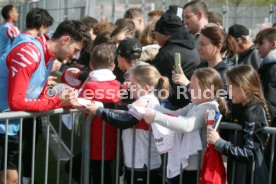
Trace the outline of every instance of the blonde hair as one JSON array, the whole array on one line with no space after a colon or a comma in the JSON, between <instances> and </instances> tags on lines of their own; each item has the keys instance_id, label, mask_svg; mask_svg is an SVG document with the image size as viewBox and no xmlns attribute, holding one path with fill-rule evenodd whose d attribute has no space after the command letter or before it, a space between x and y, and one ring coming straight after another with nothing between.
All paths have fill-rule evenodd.
<instances>
[{"instance_id":1,"label":"blonde hair","mask_svg":"<svg viewBox=\"0 0 276 184\"><path fill-rule=\"evenodd\" d=\"M150 65L139 65L132 69L131 74L135 79L139 85L143 86L147 85L154 88L155 89L159 92L160 90L161 94L161 99L164 95L165 97L170 91L170 86L168 78L161 75L157 69L154 66Z\"/></svg>"},{"instance_id":2,"label":"blonde hair","mask_svg":"<svg viewBox=\"0 0 276 184\"><path fill-rule=\"evenodd\" d=\"M250 100L250 102L260 102L263 107L266 113L266 115L269 122L270 120L270 115L268 107L266 101L264 97L263 91L260 79L256 71L251 67L247 65L240 65L229 69L226 73L227 79L228 80L234 85L240 88Z\"/></svg>"},{"instance_id":3,"label":"blonde hair","mask_svg":"<svg viewBox=\"0 0 276 184\"><path fill-rule=\"evenodd\" d=\"M156 22L158 21L153 21L149 23L142 32L140 36L140 42L143 46L155 44L159 44L158 43L156 40L155 36L153 32L155 28Z\"/></svg>"},{"instance_id":4,"label":"blonde hair","mask_svg":"<svg viewBox=\"0 0 276 184\"><path fill-rule=\"evenodd\" d=\"M211 91L213 85L214 89L214 93L216 94L213 94L215 98L215 99L219 104L219 109L222 114L224 114L228 113L228 107L225 98L217 96L216 95L218 91L224 89L223 86L223 82L220 76L220 75L215 69L211 68L207 67L209 68L203 68L195 70L193 74L197 79L201 90L210 89Z\"/></svg>"}]
</instances>

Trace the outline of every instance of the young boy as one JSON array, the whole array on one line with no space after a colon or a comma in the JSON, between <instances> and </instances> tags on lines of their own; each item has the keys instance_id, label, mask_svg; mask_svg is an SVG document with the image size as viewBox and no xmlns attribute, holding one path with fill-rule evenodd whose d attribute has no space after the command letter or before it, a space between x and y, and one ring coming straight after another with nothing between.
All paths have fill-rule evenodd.
<instances>
[{"instance_id":1,"label":"young boy","mask_svg":"<svg viewBox=\"0 0 276 184\"><path fill-rule=\"evenodd\" d=\"M119 102L120 98L120 83L116 80L116 76L112 72L115 66L114 61L114 49L111 45L105 44L100 44L94 48L91 54L90 63L90 69L92 70L89 74L90 80L84 84L84 86L79 96L91 100L99 101L103 103L105 107L114 108L115 103ZM92 121L91 126L91 133L90 156L91 164L93 180L93 184L97 184L101 183L101 171L102 149L103 144L105 146L104 161L104 183L108 184L112 183L111 178L111 162L115 159L116 153L116 148L117 132L116 128L105 122L105 142L102 144L102 136L103 120L99 116L95 116Z\"/></svg>"},{"instance_id":2,"label":"young boy","mask_svg":"<svg viewBox=\"0 0 276 184\"><path fill-rule=\"evenodd\" d=\"M270 28L259 32L256 37L255 43L257 44L257 48L261 57L262 58L263 58L261 66L259 70L259 73L262 81L264 92L265 97L267 101L270 110L271 116L271 124L275 126L276 120L276 101L275 97L276 93L276 30L272 28Z\"/></svg>"},{"instance_id":3,"label":"young boy","mask_svg":"<svg viewBox=\"0 0 276 184\"><path fill-rule=\"evenodd\" d=\"M0 49L0 56L1 56L5 53L11 49L12 43L14 39L14 38L18 36L20 32L18 28L15 26L14 25L14 21L15 23L18 19L19 15L17 10L15 6L11 4L4 6L1 11L2 15L3 18L5 22L1 25L0 26L0 44L1 42Z\"/></svg>"},{"instance_id":4,"label":"young boy","mask_svg":"<svg viewBox=\"0 0 276 184\"><path fill-rule=\"evenodd\" d=\"M266 29L261 31L257 34L255 42L259 51L260 57L263 58L259 72L260 78L262 82L264 93L265 98L267 102L269 110L271 117L271 126L276 126L276 97L275 99L276 91L276 29L272 28L271 28ZM276 162L274 158L272 183L276 183L276 174L275 176L276 168ZM269 163L269 158L271 157L267 158L267 163ZM268 148L272 145L268 145L268 147L266 148ZM269 149L267 153L270 153Z\"/></svg>"}]
</instances>

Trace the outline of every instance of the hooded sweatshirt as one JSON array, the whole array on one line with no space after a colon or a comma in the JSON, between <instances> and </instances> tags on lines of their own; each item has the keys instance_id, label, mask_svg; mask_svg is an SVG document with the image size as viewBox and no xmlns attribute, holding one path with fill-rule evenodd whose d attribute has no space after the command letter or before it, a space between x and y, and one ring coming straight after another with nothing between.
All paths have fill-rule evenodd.
<instances>
[{"instance_id":1,"label":"hooded sweatshirt","mask_svg":"<svg viewBox=\"0 0 276 184\"><path fill-rule=\"evenodd\" d=\"M271 117L271 124L274 126L276 126L276 97L275 99L276 93L276 49L272 51L265 57L264 57L263 61L259 70L260 78L262 82L264 93L265 98L267 102L270 111Z\"/></svg>"},{"instance_id":2,"label":"hooded sweatshirt","mask_svg":"<svg viewBox=\"0 0 276 184\"><path fill-rule=\"evenodd\" d=\"M181 65L184 72L188 79L192 78L191 77L193 72L200 63L200 58L195 48L194 41L192 37L187 31L188 30L183 29L182 31L174 35L167 41L163 47L159 49L159 52L151 63L153 65L158 69L161 75L168 77L170 84L172 88L172 94L169 100L174 106L178 107L182 107L189 104L189 100L182 98L178 99L176 94L177 90L177 86L172 82L172 71L174 67L175 63L175 53L180 53L181 57Z\"/></svg>"}]
</instances>

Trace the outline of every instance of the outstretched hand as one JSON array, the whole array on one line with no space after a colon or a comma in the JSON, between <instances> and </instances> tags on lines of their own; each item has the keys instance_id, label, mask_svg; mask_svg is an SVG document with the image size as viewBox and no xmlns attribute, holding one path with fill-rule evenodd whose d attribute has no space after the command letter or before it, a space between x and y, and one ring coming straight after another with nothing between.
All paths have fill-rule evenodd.
<instances>
[{"instance_id":1,"label":"outstretched hand","mask_svg":"<svg viewBox=\"0 0 276 184\"><path fill-rule=\"evenodd\" d=\"M76 104L76 100L78 96L78 95L77 91L71 88L72 89L67 89L65 90L59 95L60 97L62 107L70 106L74 106L75 102Z\"/></svg>"},{"instance_id":2,"label":"outstretched hand","mask_svg":"<svg viewBox=\"0 0 276 184\"><path fill-rule=\"evenodd\" d=\"M85 106L85 108L84 112L95 115L98 108L103 106L99 104L101 103L90 103L92 104L87 104L89 105Z\"/></svg>"}]
</instances>

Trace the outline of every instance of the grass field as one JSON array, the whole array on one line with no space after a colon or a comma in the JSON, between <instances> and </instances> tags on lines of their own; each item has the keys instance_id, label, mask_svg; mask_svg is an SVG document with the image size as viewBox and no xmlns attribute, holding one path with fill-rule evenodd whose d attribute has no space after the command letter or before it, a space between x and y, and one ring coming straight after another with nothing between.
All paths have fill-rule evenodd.
<instances>
[{"instance_id":1,"label":"grass field","mask_svg":"<svg viewBox=\"0 0 276 184\"><path fill-rule=\"evenodd\" d=\"M45 172L45 157L46 153L45 151L46 149L45 144L45 140L43 136L41 134L38 139L38 142L36 150L36 155L35 174L35 182L38 184L43 184L45 181L45 176L44 178ZM51 184L55 184L57 179L57 161L52 153L52 150L49 149L49 154L48 173L48 183ZM62 166L61 165L60 172L60 179L59 184L68 184L68 179L64 173Z\"/></svg>"}]
</instances>

